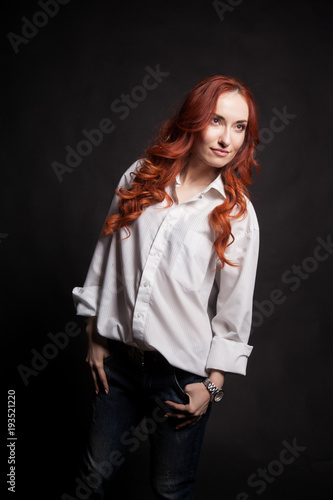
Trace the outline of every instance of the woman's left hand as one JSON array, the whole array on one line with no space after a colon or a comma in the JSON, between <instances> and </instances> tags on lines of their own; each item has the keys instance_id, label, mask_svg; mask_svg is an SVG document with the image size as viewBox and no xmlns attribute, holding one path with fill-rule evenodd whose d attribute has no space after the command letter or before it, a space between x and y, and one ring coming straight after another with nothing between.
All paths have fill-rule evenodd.
<instances>
[{"instance_id":1,"label":"woman's left hand","mask_svg":"<svg viewBox=\"0 0 333 500\"><path fill-rule=\"evenodd\" d=\"M189 398L189 404L180 404L169 401L164 402L176 411L172 412L166 413L166 417L178 419L179 421L175 428L180 429L187 426L192 427L197 423L206 412L210 402L210 394L206 388L202 383L193 383L185 386L185 391Z\"/></svg>"}]
</instances>

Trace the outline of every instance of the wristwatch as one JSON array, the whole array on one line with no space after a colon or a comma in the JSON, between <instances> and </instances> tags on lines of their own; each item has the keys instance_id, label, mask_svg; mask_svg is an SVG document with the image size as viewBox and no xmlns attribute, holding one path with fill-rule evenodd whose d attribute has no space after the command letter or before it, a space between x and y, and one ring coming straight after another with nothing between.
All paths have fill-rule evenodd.
<instances>
[{"instance_id":1,"label":"wristwatch","mask_svg":"<svg viewBox=\"0 0 333 500\"><path fill-rule=\"evenodd\" d=\"M211 395L211 401L215 402L219 402L223 398L224 392L223 390L218 388L209 378L207 378L202 382L210 393Z\"/></svg>"}]
</instances>

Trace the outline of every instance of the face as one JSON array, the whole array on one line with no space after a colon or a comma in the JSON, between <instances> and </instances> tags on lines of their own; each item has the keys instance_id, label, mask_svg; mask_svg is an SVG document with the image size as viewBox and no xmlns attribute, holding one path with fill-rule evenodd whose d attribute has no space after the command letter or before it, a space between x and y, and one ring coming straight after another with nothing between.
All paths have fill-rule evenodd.
<instances>
[{"instance_id":1,"label":"face","mask_svg":"<svg viewBox=\"0 0 333 500\"><path fill-rule=\"evenodd\" d=\"M212 116L210 124L203 131L201 137L196 146L193 152L192 158L204 166L216 168L220 168L228 164L235 156L244 142L249 113L248 106L244 98L236 91L221 94L218 99L215 111Z\"/></svg>"}]
</instances>

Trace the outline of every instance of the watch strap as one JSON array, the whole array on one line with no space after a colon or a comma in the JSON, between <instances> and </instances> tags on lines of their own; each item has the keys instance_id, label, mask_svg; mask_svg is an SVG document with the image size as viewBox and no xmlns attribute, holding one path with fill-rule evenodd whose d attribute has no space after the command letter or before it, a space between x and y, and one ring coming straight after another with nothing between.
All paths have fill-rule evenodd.
<instances>
[{"instance_id":1,"label":"watch strap","mask_svg":"<svg viewBox=\"0 0 333 500\"><path fill-rule=\"evenodd\" d=\"M209 378L207 378L202 382L210 393L211 395L211 401L215 401L214 397L218 394L221 396L218 400L222 399L222 397L224 393L224 391L216 386Z\"/></svg>"}]
</instances>

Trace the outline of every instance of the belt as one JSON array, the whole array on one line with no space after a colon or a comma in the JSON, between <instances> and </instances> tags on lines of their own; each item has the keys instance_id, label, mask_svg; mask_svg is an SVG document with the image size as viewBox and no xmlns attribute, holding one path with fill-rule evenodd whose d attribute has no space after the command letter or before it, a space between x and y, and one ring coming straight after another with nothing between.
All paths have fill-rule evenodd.
<instances>
[{"instance_id":1,"label":"belt","mask_svg":"<svg viewBox=\"0 0 333 500\"><path fill-rule=\"evenodd\" d=\"M120 352L127 355L129 359L130 359L142 367L149 365L160 366L171 366L163 355L157 351L146 351L133 346L128 345L120 341L113 340L109 340L110 350L113 351Z\"/></svg>"}]
</instances>

